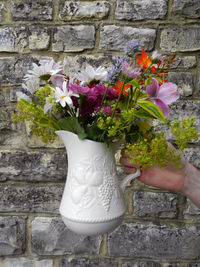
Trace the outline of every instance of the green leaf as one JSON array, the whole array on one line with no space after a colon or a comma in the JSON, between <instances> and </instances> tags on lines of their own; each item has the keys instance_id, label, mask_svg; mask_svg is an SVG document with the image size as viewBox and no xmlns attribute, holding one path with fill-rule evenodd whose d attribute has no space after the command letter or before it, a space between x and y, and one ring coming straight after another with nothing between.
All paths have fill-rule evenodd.
<instances>
[{"instance_id":1,"label":"green leaf","mask_svg":"<svg viewBox=\"0 0 200 267\"><path fill-rule=\"evenodd\" d=\"M151 114L143 109L139 109L141 110L136 110L134 114L136 117L148 119L155 119L156 117Z\"/></svg>"},{"instance_id":2,"label":"green leaf","mask_svg":"<svg viewBox=\"0 0 200 267\"><path fill-rule=\"evenodd\" d=\"M137 101L139 99L146 98L148 95L145 93L137 89L134 91L134 101Z\"/></svg>"},{"instance_id":3,"label":"green leaf","mask_svg":"<svg viewBox=\"0 0 200 267\"><path fill-rule=\"evenodd\" d=\"M35 119L37 120L34 120L34 124L35 123L40 126L43 127L48 127L49 125L49 120L46 118L40 118L39 120Z\"/></svg>"},{"instance_id":4,"label":"green leaf","mask_svg":"<svg viewBox=\"0 0 200 267\"><path fill-rule=\"evenodd\" d=\"M73 117L65 117L65 118L58 120L58 124L62 130L64 130L72 132L78 135L80 139L84 139L88 136L87 135L84 130L79 123L77 118Z\"/></svg>"},{"instance_id":5,"label":"green leaf","mask_svg":"<svg viewBox=\"0 0 200 267\"><path fill-rule=\"evenodd\" d=\"M103 132L103 130L99 129L96 123L95 122L92 126L88 127L87 128L87 132L88 138L96 141L99 140Z\"/></svg>"},{"instance_id":6,"label":"green leaf","mask_svg":"<svg viewBox=\"0 0 200 267\"><path fill-rule=\"evenodd\" d=\"M138 88L139 89L140 88L139 83L137 79L134 79L128 82L128 84L132 85L134 87Z\"/></svg>"},{"instance_id":7,"label":"green leaf","mask_svg":"<svg viewBox=\"0 0 200 267\"><path fill-rule=\"evenodd\" d=\"M136 103L139 105L139 106L150 114L157 118L158 119L166 123L166 120L163 113L161 109L153 103L152 102L143 100L144 101L140 101Z\"/></svg>"}]
</instances>

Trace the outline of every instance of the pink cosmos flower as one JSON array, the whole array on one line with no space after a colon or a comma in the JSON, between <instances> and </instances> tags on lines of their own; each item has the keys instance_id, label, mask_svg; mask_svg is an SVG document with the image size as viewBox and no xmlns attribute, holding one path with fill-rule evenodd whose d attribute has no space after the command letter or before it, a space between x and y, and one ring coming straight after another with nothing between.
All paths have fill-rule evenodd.
<instances>
[{"instance_id":1,"label":"pink cosmos flower","mask_svg":"<svg viewBox=\"0 0 200 267\"><path fill-rule=\"evenodd\" d=\"M121 65L122 65L122 70L126 76L133 79L138 77L140 75L141 71L141 69L137 68L135 68L134 63L131 65L127 62L125 61L123 61Z\"/></svg>"},{"instance_id":2,"label":"pink cosmos flower","mask_svg":"<svg viewBox=\"0 0 200 267\"><path fill-rule=\"evenodd\" d=\"M167 82L163 84L159 87L159 85L158 81L154 78L151 80L154 82L149 85L147 85L146 90L147 94L150 96L150 100L155 104L162 110L165 117L167 118L169 115L169 109L168 105L174 102L178 99L180 95L177 89L177 85L173 83L169 82Z\"/></svg>"}]
</instances>

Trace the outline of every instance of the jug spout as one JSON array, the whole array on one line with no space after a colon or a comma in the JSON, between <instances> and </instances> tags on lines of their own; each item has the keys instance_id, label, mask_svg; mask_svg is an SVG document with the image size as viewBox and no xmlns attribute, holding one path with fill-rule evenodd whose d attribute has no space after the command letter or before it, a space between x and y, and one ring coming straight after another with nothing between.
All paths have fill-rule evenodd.
<instances>
[{"instance_id":1,"label":"jug spout","mask_svg":"<svg viewBox=\"0 0 200 267\"><path fill-rule=\"evenodd\" d=\"M125 177L121 183L120 187L123 192L124 192L127 185L134 179L140 176L141 173L139 168L137 168L136 172L132 174L130 174Z\"/></svg>"}]
</instances>

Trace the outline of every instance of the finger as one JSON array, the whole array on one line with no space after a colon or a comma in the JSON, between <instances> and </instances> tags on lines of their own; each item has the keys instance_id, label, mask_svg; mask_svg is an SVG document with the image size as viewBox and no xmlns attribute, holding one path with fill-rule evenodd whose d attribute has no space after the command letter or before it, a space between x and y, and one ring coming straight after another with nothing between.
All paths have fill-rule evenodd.
<instances>
[{"instance_id":1,"label":"finger","mask_svg":"<svg viewBox=\"0 0 200 267\"><path fill-rule=\"evenodd\" d=\"M132 174L136 172L137 170L137 168L135 167L129 167L125 166L124 169L125 173L130 174Z\"/></svg>"}]
</instances>

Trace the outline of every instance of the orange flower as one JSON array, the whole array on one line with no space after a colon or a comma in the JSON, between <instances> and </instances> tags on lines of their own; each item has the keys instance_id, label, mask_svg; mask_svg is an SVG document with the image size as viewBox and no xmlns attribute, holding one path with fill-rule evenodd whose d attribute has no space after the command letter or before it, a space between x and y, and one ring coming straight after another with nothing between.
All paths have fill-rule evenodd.
<instances>
[{"instance_id":1,"label":"orange flower","mask_svg":"<svg viewBox=\"0 0 200 267\"><path fill-rule=\"evenodd\" d=\"M151 59L150 61L151 55L148 57L144 49L142 49L142 55L140 58L137 54L136 57L138 60L137 64L140 65L144 66L143 67L143 68L147 68L151 63Z\"/></svg>"},{"instance_id":2,"label":"orange flower","mask_svg":"<svg viewBox=\"0 0 200 267\"><path fill-rule=\"evenodd\" d=\"M119 95L120 94L123 84L123 83L119 80L114 88L117 92L116 92L119 97ZM129 94L125 91L130 88L130 85L128 84L126 84L123 89L123 93L122 91L123 95L127 95Z\"/></svg>"}]
</instances>

